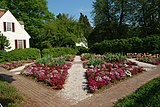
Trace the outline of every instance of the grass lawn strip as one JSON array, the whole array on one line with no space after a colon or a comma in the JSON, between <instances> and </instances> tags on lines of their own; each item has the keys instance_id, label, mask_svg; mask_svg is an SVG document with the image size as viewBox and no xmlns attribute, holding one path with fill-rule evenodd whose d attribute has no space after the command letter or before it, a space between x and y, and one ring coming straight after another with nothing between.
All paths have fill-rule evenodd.
<instances>
[{"instance_id":1,"label":"grass lawn strip","mask_svg":"<svg viewBox=\"0 0 160 107\"><path fill-rule=\"evenodd\" d=\"M0 102L3 107L20 107L20 104L23 100L24 99L20 93L13 87L9 86L9 83L5 82L4 80L0 78Z\"/></svg>"}]
</instances>

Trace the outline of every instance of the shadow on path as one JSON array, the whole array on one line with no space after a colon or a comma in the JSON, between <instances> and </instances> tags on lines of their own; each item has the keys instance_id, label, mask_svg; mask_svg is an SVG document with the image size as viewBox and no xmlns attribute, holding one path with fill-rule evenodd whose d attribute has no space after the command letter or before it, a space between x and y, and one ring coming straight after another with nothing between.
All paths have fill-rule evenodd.
<instances>
[{"instance_id":1,"label":"shadow on path","mask_svg":"<svg viewBox=\"0 0 160 107\"><path fill-rule=\"evenodd\" d=\"M1 107L1 105L4 107L8 107L10 105L8 104L14 103L14 100L13 100L9 98L0 98L0 105L1 103L0 107Z\"/></svg>"},{"instance_id":2,"label":"shadow on path","mask_svg":"<svg viewBox=\"0 0 160 107\"><path fill-rule=\"evenodd\" d=\"M14 79L12 75L2 74L0 74L0 78L2 78L2 81L7 81L5 82L11 83L17 79Z\"/></svg>"}]
</instances>

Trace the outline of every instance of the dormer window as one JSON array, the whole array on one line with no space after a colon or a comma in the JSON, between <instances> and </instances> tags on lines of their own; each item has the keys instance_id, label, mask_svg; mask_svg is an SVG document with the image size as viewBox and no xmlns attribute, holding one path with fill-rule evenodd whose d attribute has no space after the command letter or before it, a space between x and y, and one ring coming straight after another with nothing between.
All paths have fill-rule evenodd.
<instances>
[{"instance_id":1,"label":"dormer window","mask_svg":"<svg viewBox=\"0 0 160 107\"><path fill-rule=\"evenodd\" d=\"M7 22L7 31L12 31L12 23L11 22Z\"/></svg>"},{"instance_id":2,"label":"dormer window","mask_svg":"<svg viewBox=\"0 0 160 107\"><path fill-rule=\"evenodd\" d=\"M9 31L15 32L15 24L12 22L5 22L3 23L4 25L4 32Z\"/></svg>"}]
</instances>

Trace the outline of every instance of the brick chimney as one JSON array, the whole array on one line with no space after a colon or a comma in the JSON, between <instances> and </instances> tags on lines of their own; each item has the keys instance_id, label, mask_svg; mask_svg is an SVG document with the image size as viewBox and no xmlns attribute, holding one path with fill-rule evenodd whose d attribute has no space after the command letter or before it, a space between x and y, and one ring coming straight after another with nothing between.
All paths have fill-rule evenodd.
<instances>
[{"instance_id":1,"label":"brick chimney","mask_svg":"<svg viewBox=\"0 0 160 107\"><path fill-rule=\"evenodd\" d=\"M0 9L0 17L3 16L4 12L5 14L5 9Z\"/></svg>"}]
</instances>

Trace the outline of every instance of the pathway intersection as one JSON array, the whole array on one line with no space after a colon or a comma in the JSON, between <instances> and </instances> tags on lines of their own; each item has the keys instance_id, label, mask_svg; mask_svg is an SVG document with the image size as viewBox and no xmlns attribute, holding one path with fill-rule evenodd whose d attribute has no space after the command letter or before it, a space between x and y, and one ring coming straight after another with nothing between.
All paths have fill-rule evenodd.
<instances>
[{"instance_id":1,"label":"pathway intersection","mask_svg":"<svg viewBox=\"0 0 160 107\"><path fill-rule=\"evenodd\" d=\"M58 95L62 96L67 99L73 104L75 104L79 102L80 101L92 96L92 94L88 94L87 91L88 91L87 88L87 83L86 85L87 80L85 78L85 73L86 69L83 68L82 63L78 63L81 62L80 57L81 56L76 56L74 60L74 64L72 66L70 70L69 68L69 73L68 78L65 85L64 84L64 89L61 90L59 94L58 92Z\"/></svg>"},{"instance_id":2,"label":"pathway intersection","mask_svg":"<svg viewBox=\"0 0 160 107\"><path fill-rule=\"evenodd\" d=\"M22 76L16 74L24 67L17 68L16 70L8 71L2 68L0 68L0 78L4 78L7 81L13 86L17 88L26 98L26 100L22 103L23 107L86 107L90 106L95 107L112 107L114 102L121 98L132 93L133 92L138 88L149 81L155 78L160 76L160 66L148 67L151 69L147 71L134 77L119 83L103 91L95 94L88 94L86 88L86 80L84 76L85 70L87 69L83 69L82 64L80 60L80 56L76 56L74 60L73 64L69 72L68 78L64 86L64 89L60 90L54 90L50 87L40 84L35 81ZM142 63L137 62L141 65ZM144 65L142 65L146 67L148 66Z\"/></svg>"}]
</instances>

